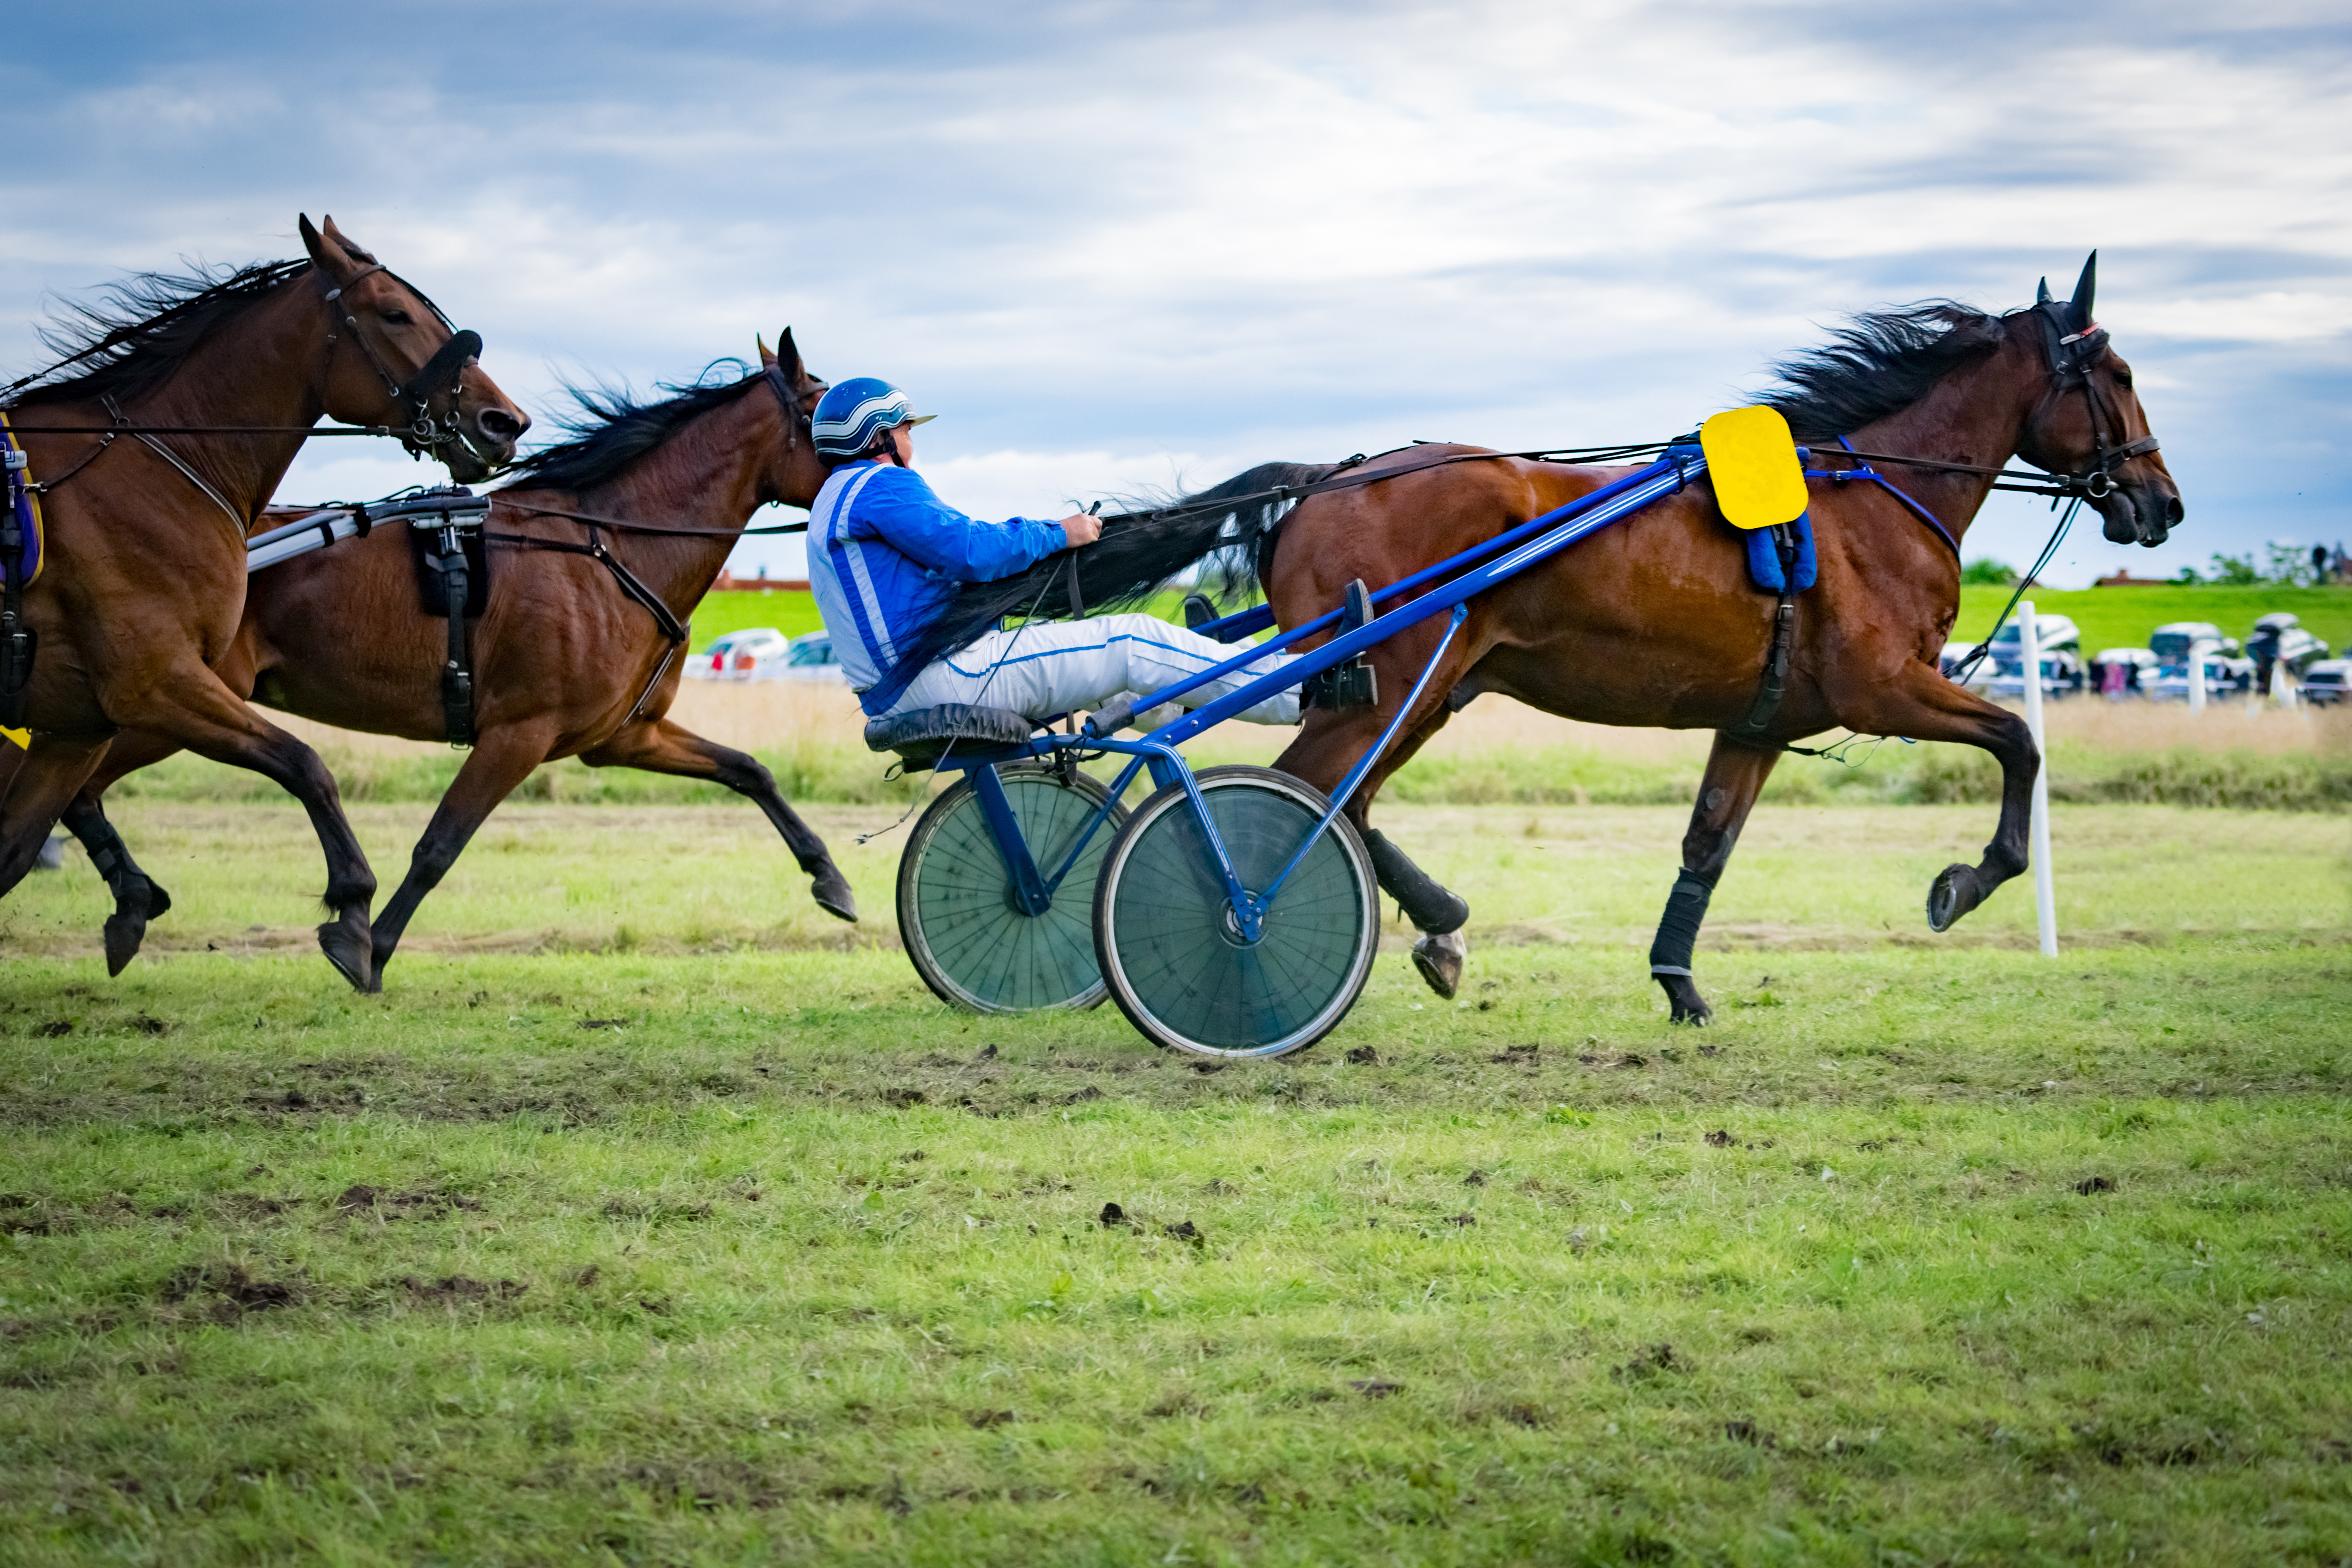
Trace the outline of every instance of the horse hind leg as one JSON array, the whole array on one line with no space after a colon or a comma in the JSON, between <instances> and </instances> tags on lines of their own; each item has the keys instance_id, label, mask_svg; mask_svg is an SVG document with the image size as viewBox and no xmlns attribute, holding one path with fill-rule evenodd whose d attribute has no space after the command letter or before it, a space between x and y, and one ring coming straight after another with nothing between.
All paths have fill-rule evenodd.
<instances>
[{"instance_id":1,"label":"horse hind leg","mask_svg":"<svg viewBox=\"0 0 2352 1568\"><path fill-rule=\"evenodd\" d=\"M1366 828L1361 834L1381 889L1395 900L1422 934L1412 950L1412 963L1423 980L1440 997L1451 1000L1457 992L1467 952L1466 942L1461 933L1471 911L1466 901L1424 872L1379 830Z\"/></svg>"},{"instance_id":2,"label":"horse hind leg","mask_svg":"<svg viewBox=\"0 0 2352 1568\"><path fill-rule=\"evenodd\" d=\"M92 864L114 895L117 905L103 925L104 948L110 976L118 976L141 949L148 922L167 912L173 904L168 893L136 863L117 830L106 817L98 795L86 787L63 815L60 824L86 847Z\"/></svg>"},{"instance_id":3,"label":"horse hind leg","mask_svg":"<svg viewBox=\"0 0 2352 1568\"><path fill-rule=\"evenodd\" d=\"M757 804L783 839L803 872L811 878L811 896L818 906L835 918L854 923L858 919L854 891L820 837L799 817L779 790L770 771L753 757L698 736L668 718L629 725L595 750L583 753L581 760L590 767L625 766L669 775L713 780Z\"/></svg>"},{"instance_id":4,"label":"horse hind leg","mask_svg":"<svg viewBox=\"0 0 2352 1568\"><path fill-rule=\"evenodd\" d=\"M1671 1024L1705 1025L1714 1013L1696 985L1693 965L1696 938L1715 889L1756 799L1780 753L1731 742L1717 733L1683 846L1683 864L1668 900L1650 952L1651 972L1669 1001Z\"/></svg>"}]
</instances>

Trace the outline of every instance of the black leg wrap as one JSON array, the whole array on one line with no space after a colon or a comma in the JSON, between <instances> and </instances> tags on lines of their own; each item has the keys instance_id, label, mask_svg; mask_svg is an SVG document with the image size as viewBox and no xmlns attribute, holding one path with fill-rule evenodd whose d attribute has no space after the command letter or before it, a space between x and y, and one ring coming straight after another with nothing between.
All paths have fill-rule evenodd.
<instances>
[{"instance_id":1,"label":"black leg wrap","mask_svg":"<svg viewBox=\"0 0 2352 1568\"><path fill-rule=\"evenodd\" d=\"M1366 831L1363 837L1381 888L1402 907L1409 920L1422 931L1439 934L1458 931L1466 923L1470 911L1466 901L1431 878L1377 830Z\"/></svg>"},{"instance_id":2,"label":"black leg wrap","mask_svg":"<svg viewBox=\"0 0 2352 1568\"><path fill-rule=\"evenodd\" d=\"M1685 869L1679 873L1671 893L1650 952L1652 974L1690 977L1696 940L1707 910L1717 877Z\"/></svg>"}]
</instances>

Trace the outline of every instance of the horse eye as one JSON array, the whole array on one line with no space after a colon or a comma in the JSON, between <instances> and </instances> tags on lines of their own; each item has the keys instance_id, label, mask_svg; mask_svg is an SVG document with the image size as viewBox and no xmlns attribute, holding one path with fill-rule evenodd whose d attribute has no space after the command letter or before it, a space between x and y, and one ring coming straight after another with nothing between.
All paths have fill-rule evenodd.
<instances>
[{"instance_id":1,"label":"horse eye","mask_svg":"<svg viewBox=\"0 0 2352 1568\"><path fill-rule=\"evenodd\" d=\"M2133 375L2128 370L2118 370L2114 373L2114 377L2118 385L2127 390L2133 386Z\"/></svg>"},{"instance_id":2,"label":"horse eye","mask_svg":"<svg viewBox=\"0 0 2352 1568\"><path fill-rule=\"evenodd\" d=\"M389 324L401 325L410 324L412 318L404 310L394 308L384 310L382 314L383 321Z\"/></svg>"}]
</instances>

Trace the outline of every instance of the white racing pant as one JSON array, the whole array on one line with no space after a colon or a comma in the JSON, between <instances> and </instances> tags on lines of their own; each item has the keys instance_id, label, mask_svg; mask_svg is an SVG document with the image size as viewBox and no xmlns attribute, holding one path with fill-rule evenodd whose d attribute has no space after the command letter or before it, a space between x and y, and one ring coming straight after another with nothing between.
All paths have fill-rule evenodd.
<instances>
[{"instance_id":1,"label":"white racing pant","mask_svg":"<svg viewBox=\"0 0 2352 1568\"><path fill-rule=\"evenodd\" d=\"M1149 615L1123 613L1069 622L1035 622L983 636L966 647L938 658L916 677L891 710L894 713L949 703L994 707L1035 718L1095 710L1123 695L1145 695L1219 664L1243 651L1243 645L1225 645ZM1205 684L1177 700L1187 710L1202 706L1292 662L1289 655L1271 654ZM1255 723L1296 724L1299 717L1298 691L1295 685L1237 715Z\"/></svg>"}]
</instances>

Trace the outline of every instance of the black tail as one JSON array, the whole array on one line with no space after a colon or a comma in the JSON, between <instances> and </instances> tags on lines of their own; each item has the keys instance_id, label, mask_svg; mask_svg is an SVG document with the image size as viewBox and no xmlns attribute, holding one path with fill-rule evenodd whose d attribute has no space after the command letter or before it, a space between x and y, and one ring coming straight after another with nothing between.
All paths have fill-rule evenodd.
<instances>
[{"instance_id":1,"label":"black tail","mask_svg":"<svg viewBox=\"0 0 2352 1568\"><path fill-rule=\"evenodd\" d=\"M1217 550L1241 546L1262 561L1262 546L1287 509L1285 502L1264 493L1278 486L1296 489L1334 472L1334 466L1269 462L1201 492L1180 497L1153 510L1107 516L1101 540L1077 552L1079 597L1087 612L1131 607L1156 594L1172 575ZM917 668L992 630L1004 616L1069 616L1071 556L1059 552L1015 576L966 584L901 660ZM1230 508L1215 504L1227 498L1253 498Z\"/></svg>"}]
</instances>

